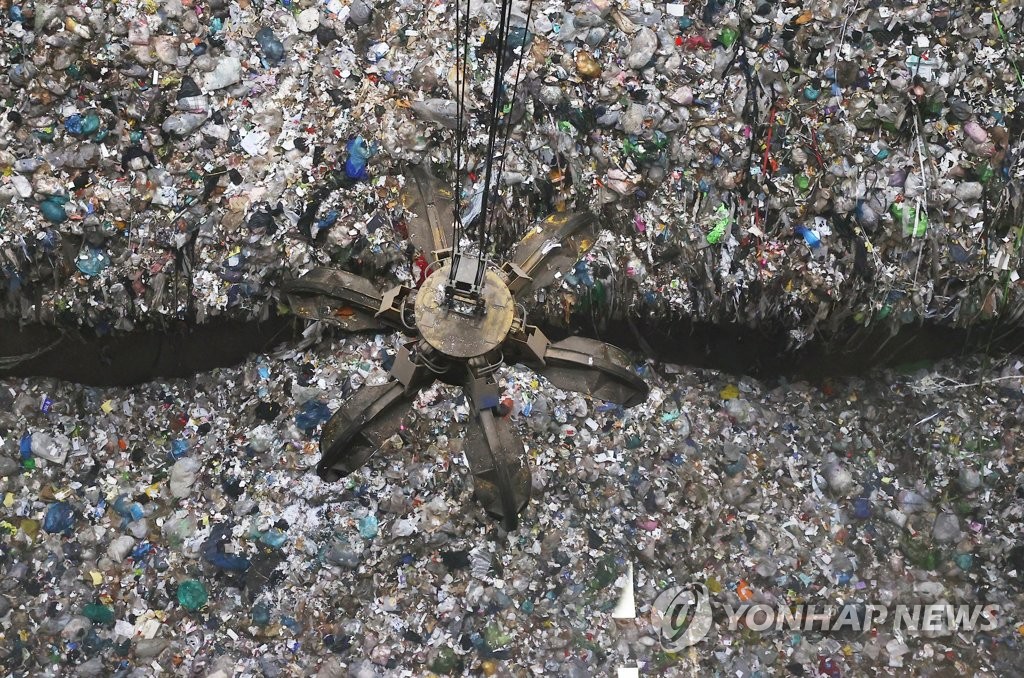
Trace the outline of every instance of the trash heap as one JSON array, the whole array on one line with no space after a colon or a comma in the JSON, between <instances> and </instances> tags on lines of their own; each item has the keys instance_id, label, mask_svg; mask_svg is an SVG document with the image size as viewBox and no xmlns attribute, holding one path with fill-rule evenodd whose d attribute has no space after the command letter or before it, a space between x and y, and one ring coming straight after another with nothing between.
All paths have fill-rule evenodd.
<instances>
[{"instance_id":1,"label":"trash heap","mask_svg":"<svg viewBox=\"0 0 1024 678\"><path fill-rule=\"evenodd\" d=\"M660 3L546 1L515 6L510 49L524 58L506 72L500 102L510 128L498 210L507 229L495 247L513 242L531 221L557 209L591 209L602 215L603 236L575 273L539 298L551 323L582 313L603 321L631 313L665 322L676 319L786 328L798 346L815 334L847 336L850 326L931 322L963 326L994 318L1012 322L1021 318L1022 176L1022 41L1024 14L1019 2L981 3L718 0ZM456 122L454 4L331 0L94 2L9 2L3 12L0 58L0 242L1 316L12 320L89 326L103 332L225 316L248 320L281 312L275 283L317 265L334 264L374 277L411 279L417 253L409 250L399 194L408 163L431 163L438 175L451 176ZM478 118L492 97L497 5L473 2L466 119L471 127L463 197L468 221L479 208L486 136Z\"/></svg>"},{"instance_id":2,"label":"trash heap","mask_svg":"<svg viewBox=\"0 0 1024 678\"><path fill-rule=\"evenodd\" d=\"M287 350L184 380L102 389L44 379L0 380L0 662L7 674L44 676L247 675L387 676L392 675L607 675L631 665L645 675L690 675L721 670L732 675L901 675L934 670L972 675L1010 675L1017 670L1024 627L1024 564L1020 422L1024 416L1024 363L1015 358L922 365L817 383L772 383L668 365L635 365L654 388L647 402L629 410L561 391L520 368L501 372L502 408L522 437L534 469L534 496L517 531L508 535L471 500L471 476L460 448L468 407L458 392L437 385L426 390L376 460L338 484L325 484L313 473L321 424L350 392L383 379L396 350L389 340L364 338ZM886 627L836 633L713 629L707 640L680 654L663 652L649 613L661 589L692 582L706 584L717 606L743 602L909 604L942 601L999 605L999 624L993 631L895 635ZM632 570L636 618L611 618Z\"/></svg>"}]
</instances>

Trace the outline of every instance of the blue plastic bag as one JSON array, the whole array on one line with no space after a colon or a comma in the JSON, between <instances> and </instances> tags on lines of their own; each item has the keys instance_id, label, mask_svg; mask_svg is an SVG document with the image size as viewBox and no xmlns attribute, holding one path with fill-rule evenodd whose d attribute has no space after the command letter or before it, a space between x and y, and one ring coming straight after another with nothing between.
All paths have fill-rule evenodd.
<instances>
[{"instance_id":1,"label":"blue plastic bag","mask_svg":"<svg viewBox=\"0 0 1024 678\"><path fill-rule=\"evenodd\" d=\"M369 146L365 140L360 136L358 136L348 142L346 149L348 156L345 165L346 174L349 179L356 180L364 180L369 178L367 167L368 160L375 152L377 148Z\"/></svg>"}]
</instances>

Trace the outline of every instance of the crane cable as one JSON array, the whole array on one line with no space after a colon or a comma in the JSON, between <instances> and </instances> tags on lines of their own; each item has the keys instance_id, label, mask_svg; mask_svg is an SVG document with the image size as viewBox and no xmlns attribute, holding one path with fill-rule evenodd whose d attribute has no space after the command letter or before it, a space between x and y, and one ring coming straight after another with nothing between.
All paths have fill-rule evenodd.
<instances>
[{"instance_id":1,"label":"crane cable","mask_svg":"<svg viewBox=\"0 0 1024 678\"><path fill-rule=\"evenodd\" d=\"M484 255L492 231L496 226L493 211L488 209L492 201L491 186L499 186L504 169L512 123L512 113L520 82L527 37L519 47L518 62L511 95L509 112L505 117L501 143L501 153L496 177L494 173L495 153L499 132L504 89L503 77L508 68L506 56L511 23L512 0L502 0L496 47L496 56L492 94L488 112L488 134L483 191L477 239L480 254ZM453 186L454 207L452 239L453 254L459 252L463 228L460 212L462 178L463 146L467 144L466 106L467 84L470 38L470 1L455 0L457 42L456 47L456 133L455 166ZM533 0L528 0L526 29L532 14Z\"/></svg>"},{"instance_id":2,"label":"crane cable","mask_svg":"<svg viewBox=\"0 0 1024 678\"><path fill-rule=\"evenodd\" d=\"M491 182L493 173L495 144L499 125L499 115L503 82L506 48L509 30L512 5L510 0L502 0L501 11L496 49L496 58L493 84L488 121L488 140L482 206L479 221L480 225L478 231L479 246L481 253L485 252L487 237L487 222L488 207L491 200Z\"/></svg>"},{"instance_id":3,"label":"crane cable","mask_svg":"<svg viewBox=\"0 0 1024 678\"><path fill-rule=\"evenodd\" d=\"M453 254L459 252L462 233L462 227L460 210L462 181L462 149L465 142L465 132L464 127L466 86L465 81L468 68L468 51L470 34L469 7L470 0L466 0L465 11L462 11L462 0L455 1L456 50L456 134L455 163L453 183L453 203L452 248Z\"/></svg>"},{"instance_id":4,"label":"crane cable","mask_svg":"<svg viewBox=\"0 0 1024 678\"><path fill-rule=\"evenodd\" d=\"M509 101L509 110L505 122L505 129L502 142L502 153L495 182L495 186L500 186L506 160L508 156L508 147L512 124L512 118L522 71L526 48L529 40L529 24L532 14L533 0L528 0L526 15L526 24L524 28L525 32L518 59L511 97ZM492 224L488 230L492 231L497 227L493 222L495 218L492 213Z\"/></svg>"}]
</instances>

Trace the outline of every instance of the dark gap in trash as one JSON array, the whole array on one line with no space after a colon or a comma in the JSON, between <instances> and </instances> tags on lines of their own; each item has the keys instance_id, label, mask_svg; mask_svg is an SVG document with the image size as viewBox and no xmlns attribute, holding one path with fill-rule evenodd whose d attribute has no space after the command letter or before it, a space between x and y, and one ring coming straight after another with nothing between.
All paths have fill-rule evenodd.
<instances>
[{"instance_id":1,"label":"dark gap in trash","mask_svg":"<svg viewBox=\"0 0 1024 678\"><path fill-rule=\"evenodd\" d=\"M808 379L865 373L870 368L937 360L979 351L997 354L1020 350L1024 343L1024 327L980 325L968 330L931 325L909 326L892 335L887 328L859 334L856 346L842 346L817 338L798 350L790 350L787 332L771 332L734 325L677 321L668 325L637 319L634 324L612 323L598 335L587 326L579 333L621 346L658 362L770 379L779 377ZM289 315L260 322L218 320L170 331L152 330L102 336L87 331L64 329L36 324L20 326L16 322L0 321L0 376L47 376L98 386L127 385L162 378L178 378L242 362L252 352L266 352L288 341L298 341L304 324ZM541 322L541 330L554 342L571 334L567 327Z\"/></svg>"},{"instance_id":2,"label":"dark gap in trash","mask_svg":"<svg viewBox=\"0 0 1024 678\"><path fill-rule=\"evenodd\" d=\"M0 376L49 376L97 386L129 385L159 378L186 377L196 373L239 363L250 353L270 350L273 346L298 335L293 317L277 317L264 322L215 320L188 328L184 325L177 331L137 331L101 337L88 331L34 324L20 326L14 321L0 321ZM26 356L24 361L12 361L16 356Z\"/></svg>"}]
</instances>

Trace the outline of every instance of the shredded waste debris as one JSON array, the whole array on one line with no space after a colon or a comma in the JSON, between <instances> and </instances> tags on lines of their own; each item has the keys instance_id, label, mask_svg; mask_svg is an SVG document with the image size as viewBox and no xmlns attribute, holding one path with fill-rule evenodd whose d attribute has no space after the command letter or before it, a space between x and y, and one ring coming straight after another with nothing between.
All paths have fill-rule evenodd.
<instances>
[{"instance_id":1,"label":"shredded waste debris","mask_svg":"<svg viewBox=\"0 0 1024 678\"><path fill-rule=\"evenodd\" d=\"M794 348L816 336L848 336L849 327L926 322L965 327L994 317L1013 324L1024 318L1019 271L1024 234L1021 53L1024 13L1018 3L764 1L518 3L513 10L510 49L523 60L504 74L504 91L492 91L497 4L473 2L465 100L469 131L462 196L467 223L478 213L487 135L471 122L496 95L512 127L503 156L501 219L512 243L532 221L560 208L593 210L601 216L601 240L575 271L535 299L552 323L578 314L605 322L631 314L788 329ZM102 333L221 316L258 319L282 311L277 283L329 262L368 276L404 280L417 276L398 196L410 164L431 163L440 173L451 172L457 114L453 2L153 0L141 3L10 3L2 16L0 178L0 315L28 321L85 325Z\"/></svg>"},{"instance_id":2,"label":"shredded waste debris","mask_svg":"<svg viewBox=\"0 0 1024 678\"><path fill-rule=\"evenodd\" d=\"M174 381L101 389L41 378L0 380L0 489L5 509L1 524L0 661L14 675L384 676L389 675L594 675L633 665L644 675L680 675L717 670L740 676L790 675L898 675L935 669L996 676L1015 672L1024 625L1020 420L1024 415L1024 363L1013 358L918 365L818 383L769 383L675 365L633 364L653 388L647 401L629 410L557 389L524 368L501 368L503 409L530 454L535 488L519 529L509 534L472 499L472 477L461 447L469 409L459 390L437 384L423 391L380 457L339 483L324 483L315 473L320 425L343 398L383 379L398 347L379 337L349 339L253 357L243 365ZM714 628L705 642L679 654L664 651L651 607L662 589L692 581L706 585L715 604L955 603L997 605L999 623L991 630L896 635L884 625L858 633ZM628 581L636 603L632 618L612 618Z\"/></svg>"}]
</instances>

